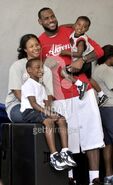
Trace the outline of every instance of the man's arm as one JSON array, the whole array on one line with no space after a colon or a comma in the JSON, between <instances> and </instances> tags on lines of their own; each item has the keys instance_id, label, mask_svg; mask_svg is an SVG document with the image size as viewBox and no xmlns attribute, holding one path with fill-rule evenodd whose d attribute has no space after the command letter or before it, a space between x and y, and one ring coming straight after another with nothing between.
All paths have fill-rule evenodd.
<instances>
[{"instance_id":1,"label":"man's arm","mask_svg":"<svg viewBox=\"0 0 113 185\"><path fill-rule=\"evenodd\" d=\"M96 58L94 60L99 58L103 56L104 54L104 52L100 45L96 42L90 38L88 36L88 41L94 48L95 56ZM89 60L90 60L90 59L89 58Z\"/></svg>"},{"instance_id":2,"label":"man's arm","mask_svg":"<svg viewBox=\"0 0 113 185\"><path fill-rule=\"evenodd\" d=\"M74 30L74 24L72 23L68 23L70 24L63 24L59 26L63 26L68 27L70 28L73 28Z\"/></svg>"}]
</instances>

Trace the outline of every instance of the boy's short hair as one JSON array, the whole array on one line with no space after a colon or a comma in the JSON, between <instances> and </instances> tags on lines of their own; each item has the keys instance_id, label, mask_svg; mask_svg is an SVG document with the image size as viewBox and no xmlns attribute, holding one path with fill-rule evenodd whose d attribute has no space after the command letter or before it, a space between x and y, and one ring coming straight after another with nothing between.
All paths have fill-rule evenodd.
<instances>
[{"instance_id":1,"label":"boy's short hair","mask_svg":"<svg viewBox=\"0 0 113 185\"><path fill-rule=\"evenodd\" d=\"M82 19L86 21L87 23L88 21L89 27L91 25L91 21L90 21L89 17L85 16L79 16L76 21L76 22L80 19Z\"/></svg>"},{"instance_id":2,"label":"boy's short hair","mask_svg":"<svg viewBox=\"0 0 113 185\"><path fill-rule=\"evenodd\" d=\"M30 67L32 67L32 63L35 62L41 62L39 58L35 57L36 58L29 59L26 64L26 69Z\"/></svg>"}]
</instances>

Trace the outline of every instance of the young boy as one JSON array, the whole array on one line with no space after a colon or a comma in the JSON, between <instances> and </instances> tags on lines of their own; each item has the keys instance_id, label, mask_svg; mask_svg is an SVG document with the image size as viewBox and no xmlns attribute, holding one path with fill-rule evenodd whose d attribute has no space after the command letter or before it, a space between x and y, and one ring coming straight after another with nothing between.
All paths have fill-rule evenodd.
<instances>
[{"instance_id":1,"label":"young boy","mask_svg":"<svg viewBox=\"0 0 113 185\"><path fill-rule=\"evenodd\" d=\"M89 64L85 64L85 55L86 55L95 49L90 45L89 41L88 43L88 38L86 34L85 34L88 30L91 23L90 19L86 16L82 16L78 17L74 25L74 31L70 36L71 51L66 50L62 50L61 53L61 55L65 55L73 57L72 58L72 62L75 62L77 58L83 57L84 61L84 64L83 69L87 76L89 79L89 74L87 75L88 65L91 67ZM77 78L76 77L76 81L74 78L73 80L73 73L74 71L71 72L68 67L62 70L62 74L65 78L74 82L77 87L79 94L79 98L82 99L87 88L87 84L81 81ZM93 79L90 76L91 85L92 83L93 88L97 91L99 99L99 106L102 106L108 99L108 98L101 89L97 82Z\"/></svg>"},{"instance_id":2,"label":"young boy","mask_svg":"<svg viewBox=\"0 0 113 185\"><path fill-rule=\"evenodd\" d=\"M64 117L46 108L45 106L47 99L47 97L44 86L39 82L43 75L43 71L42 64L40 60L36 58L34 58L27 61L26 67L27 71L30 76L30 78L24 83L22 87L21 104L21 110L24 121L27 122L33 123L34 121L35 123L42 122L45 126L45 135L49 149L50 149L50 162L51 166L55 168L57 170L63 170L69 167L71 167L76 166L76 162L73 160L71 151L69 151L68 146L67 125ZM61 136L62 149L60 153L56 150L55 144L54 133L54 123L58 123L57 124L59 128L60 138Z\"/></svg>"}]
</instances>

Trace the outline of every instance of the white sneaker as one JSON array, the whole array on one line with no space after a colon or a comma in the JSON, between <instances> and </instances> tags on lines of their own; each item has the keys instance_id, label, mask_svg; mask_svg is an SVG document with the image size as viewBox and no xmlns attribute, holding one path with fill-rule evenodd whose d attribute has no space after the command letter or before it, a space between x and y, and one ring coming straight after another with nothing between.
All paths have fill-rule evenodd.
<instances>
[{"instance_id":1,"label":"white sneaker","mask_svg":"<svg viewBox=\"0 0 113 185\"><path fill-rule=\"evenodd\" d=\"M66 164L69 166L73 167L77 166L77 165L73 158L72 153L72 152L68 150L65 152L60 152L61 158L65 161L65 165Z\"/></svg>"},{"instance_id":2,"label":"white sneaker","mask_svg":"<svg viewBox=\"0 0 113 185\"><path fill-rule=\"evenodd\" d=\"M60 171L68 168L68 167L65 162L61 157L59 153L54 154L51 158L50 156L50 165L55 169Z\"/></svg>"}]
</instances>

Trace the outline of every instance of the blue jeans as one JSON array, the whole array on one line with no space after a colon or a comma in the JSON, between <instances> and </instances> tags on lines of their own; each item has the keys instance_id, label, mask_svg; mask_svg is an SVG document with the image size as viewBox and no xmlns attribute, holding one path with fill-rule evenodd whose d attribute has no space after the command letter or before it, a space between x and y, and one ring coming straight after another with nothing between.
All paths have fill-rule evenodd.
<instances>
[{"instance_id":1,"label":"blue jeans","mask_svg":"<svg viewBox=\"0 0 113 185\"><path fill-rule=\"evenodd\" d=\"M113 144L113 107L100 107L100 112L102 121L104 136L105 144L109 145L110 143L110 145Z\"/></svg>"},{"instance_id":2,"label":"blue jeans","mask_svg":"<svg viewBox=\"0 0 113 185\"><path fill-rule=\"evenodd\" d=\"M10 117L12 121L12 122L17 123L24 123L24 120L22 118L22 113L20 111L20 104L19 104L15 106L11 109L10 113Z\"/></svg>"}]
</instances>

